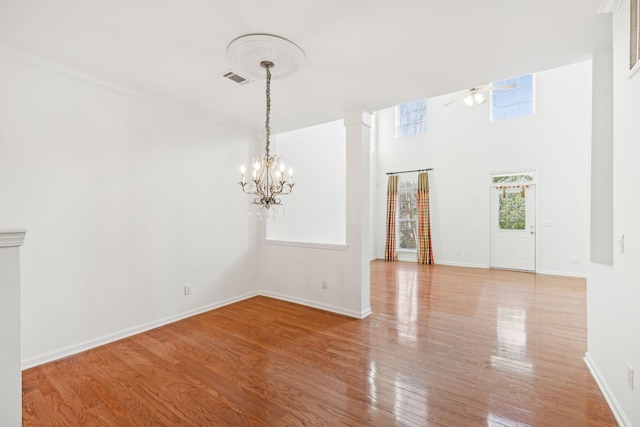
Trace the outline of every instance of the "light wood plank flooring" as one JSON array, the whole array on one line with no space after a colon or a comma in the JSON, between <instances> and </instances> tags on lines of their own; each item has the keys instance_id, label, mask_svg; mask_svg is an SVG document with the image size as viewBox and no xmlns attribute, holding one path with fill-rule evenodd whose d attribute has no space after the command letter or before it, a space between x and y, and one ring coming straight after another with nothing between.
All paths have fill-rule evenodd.
<instances>
[{"instance_id":1,"label":"light wood plank flooring","mask_svg":"<svg viewBox=\"0 0 640 427\"><path fill-rule=\"evenodd\" d=\"M23 426L176 426L609 426L617 424L582 359L586 348L585 281L581 279L492 270L419 265L412 263L374 261L371 265L371 299L373 314L362 321L264 297L253 298L23 372Z\"/></svg>"}]
</instances>

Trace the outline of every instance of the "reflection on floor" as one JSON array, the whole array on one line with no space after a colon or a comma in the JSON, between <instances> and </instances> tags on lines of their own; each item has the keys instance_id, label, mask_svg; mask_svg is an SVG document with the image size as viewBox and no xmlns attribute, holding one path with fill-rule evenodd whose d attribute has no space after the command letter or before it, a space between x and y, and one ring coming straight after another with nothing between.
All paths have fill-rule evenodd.
<instances>
[{"instance_id":1,"label":"reflection on floor","mask_svg":"<svg viewBox=\"0 0 640 427\"><path fill-rule=\"evenodd\" d=\"M363 321L264 297L253 298L23 372L23 425L128 425L381 426L613 426L616 422L582 360L586 347L585 280L516 272L421 265L413 263L374 261L371 265L371 299L373 314Z\"/></svg>"},{"instance_id":2,"label":"reflection on floor","mask_svg":"<svg viewBox=\"0 0 640 427\"><path fill-rule=\"evenodd\" d=\"M374 261L372 265L372 320L380 334L379 338L393 347L390 356L385 352L377 353L377 360L389 356L397 381L404 382L399 388L398 405L415 416L413 420L423 419L446 425L494 425L498 426L617 425L583 360L586 349L586 291L584 279L562 277L520 272L436 266L423 266L412 263ZM411 399L404 396L407 390L412 390Z\"/></svg>"}]
</instances>

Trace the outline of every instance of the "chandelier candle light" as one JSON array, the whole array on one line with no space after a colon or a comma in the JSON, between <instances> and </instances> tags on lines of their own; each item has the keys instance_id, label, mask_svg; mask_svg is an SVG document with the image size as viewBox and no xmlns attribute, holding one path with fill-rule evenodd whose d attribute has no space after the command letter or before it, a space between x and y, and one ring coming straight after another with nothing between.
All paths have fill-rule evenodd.
<instances>
[{"instance_id":1,"label":"chandelier candle light","mask_svg":"<svg viewBox=\"0 0 640 427\"><path fill-rule=\"evenodd\" d=\"M294 186L293 177L293 170L289 167L288 176L288 183L285 174L285 165L281 163L279 157L270 154L270 121L271 99L270 91L271 75L271 68L275 65L270 61L261 61L260 65L266 70L266 112L265 133L266 137L265 154L258 158L254 158L252 162L252 176L248 190L245 175L246 170L244 166L241 167L241 185L243 192L255 196L253 200L252 204L259 205L265 209L269 209L273 206L281 205L281 200L279 196L291 193Z\"/></svg>"}]
</instances>

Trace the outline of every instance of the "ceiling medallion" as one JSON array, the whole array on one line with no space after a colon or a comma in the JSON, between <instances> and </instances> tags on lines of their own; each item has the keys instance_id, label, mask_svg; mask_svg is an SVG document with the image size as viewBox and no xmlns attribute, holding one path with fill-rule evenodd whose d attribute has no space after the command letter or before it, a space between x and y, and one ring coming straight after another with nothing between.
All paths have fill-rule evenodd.
<instances>
[{"instance_id":1,"label":"ceiling medallion","mask_svg":"<svg viewBox=\"0 0 640 427\"><path fill-rule=\"evenodd\" d=\"M251 77L258 79L264 78L265 72L261 65L262 61L270 61L275 65L271 71L272 78L277 79L284 78L293 75L303 67L306 61L305 55L301 48L290 41L281 37L265 34L248 34L235 39L227 46L227 54L229 58L235 62L238 67Z\"/></svg>"}]
</instances>

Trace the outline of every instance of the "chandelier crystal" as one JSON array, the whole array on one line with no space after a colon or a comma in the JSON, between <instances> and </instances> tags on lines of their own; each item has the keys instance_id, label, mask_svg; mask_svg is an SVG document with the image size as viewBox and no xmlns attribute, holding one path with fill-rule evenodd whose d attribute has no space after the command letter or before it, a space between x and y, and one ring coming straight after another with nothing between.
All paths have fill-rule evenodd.
<instances>
[{"instance_id":1,"label":"chandelier crystal","mask_svg":"<svg viewBox=\"0 0 640 427\"><path fill-rule=\"evenodd\" d=\"M245 176L246 170L243 165L241 169L241 179L240 184L244 193L254 196L252 203L253 204L265 209L269 209L273 206L278 206L282 205L280 196L290 194L294 186L293 177L293 170L289 167L288 174L288 179L285 175L285 167L277 155L271 155L270 148L270 121L271 99L270 89L271 79L271 69L275 64L270 61L261 61L259 65L266 70L266 91L265 154L252 160L252 169L249 181L247 181Z\"/></svg>"}]
</instances>

